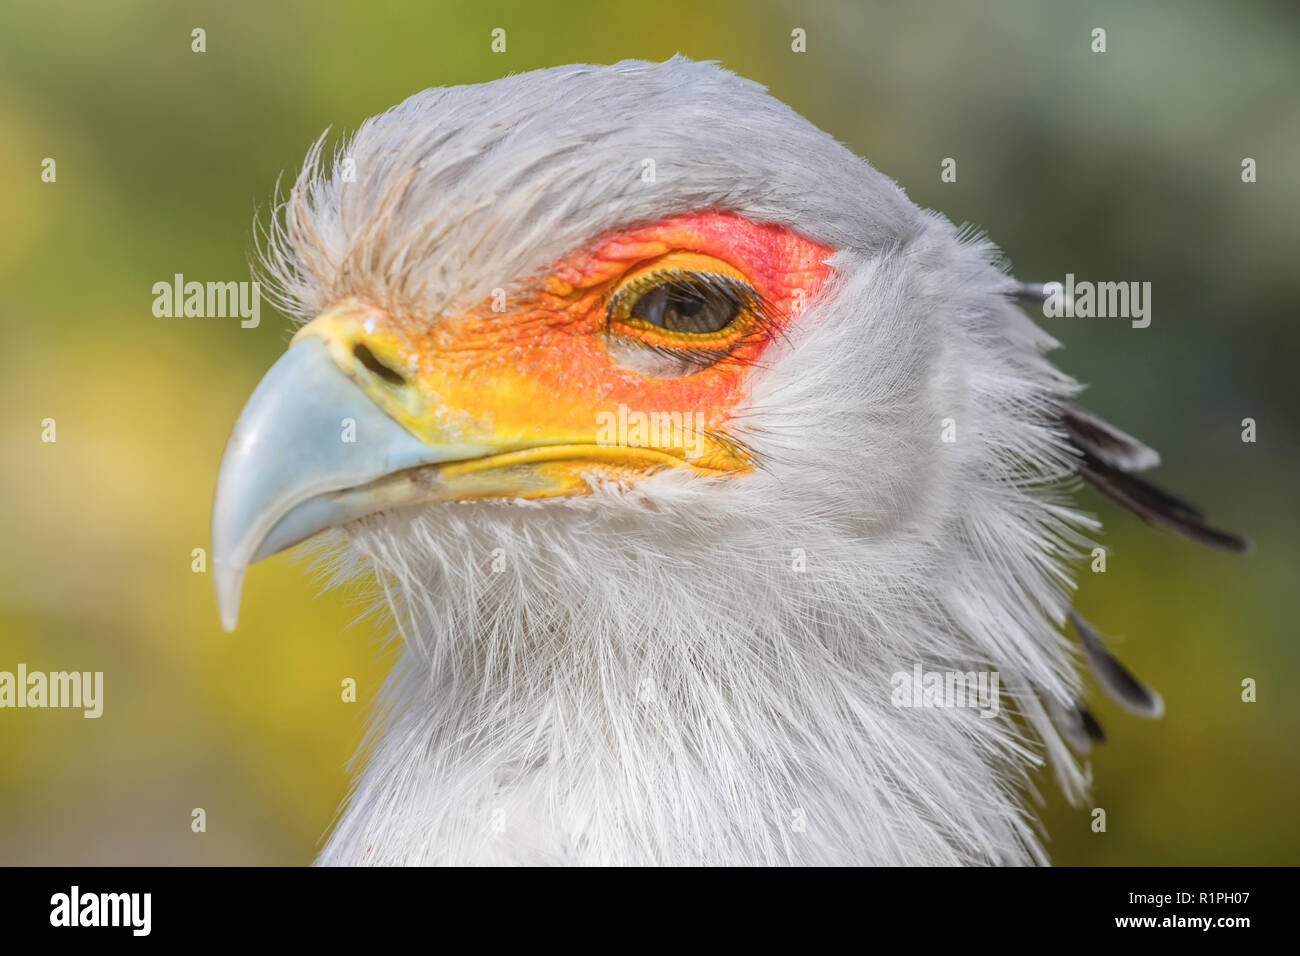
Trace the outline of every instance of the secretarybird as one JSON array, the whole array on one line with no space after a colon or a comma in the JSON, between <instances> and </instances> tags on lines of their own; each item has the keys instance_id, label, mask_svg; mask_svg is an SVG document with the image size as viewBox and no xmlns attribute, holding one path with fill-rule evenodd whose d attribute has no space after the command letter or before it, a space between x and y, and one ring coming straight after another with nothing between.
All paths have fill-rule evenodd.
<instances>
[{"instance_id":1,"label":"secretarybird","mask_svg":"<svg viewBox=\"0 0 1300 956\"><path fill-rule=\"evenodd\" d=\"M994 247L911 203L897 185L754 84L716 66L683 59L553 68L464 87L425 90L364 124L328 163L318 142L266 230L262 265L279 307L304 322L239 416L216 482L213 535L215 582L223 626L233 629L247 565L321 533L336 576L377 579L404 646L375 708L364 767L319 863L862 864L1034 863L1046 860L1022 797L1044 759L1069 797L1081 798L1089 778L1077 756L1101 730L1082 706L1078 659L1128 708L1153 716L1162 707L1070 609L1071 567L1099 526L1070 503L1078 475L1149 522L1231 550L1246 543L1205 525L1201 512L1132 475L1158 461L1154 451L1072 404L1078 386L1042 357L1055 344L1019 308L1036 290L1004 275ZM996 675L992 707L906 706L898 675ZM1062 632L1070 615L1082 652Z\"/></svg>"}]
</instances>

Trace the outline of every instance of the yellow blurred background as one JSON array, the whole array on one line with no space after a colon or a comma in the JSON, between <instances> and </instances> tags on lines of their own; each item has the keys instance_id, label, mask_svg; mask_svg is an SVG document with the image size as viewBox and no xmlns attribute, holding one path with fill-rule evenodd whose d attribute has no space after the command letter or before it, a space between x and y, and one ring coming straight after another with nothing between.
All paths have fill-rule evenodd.
<instances>
[{"instance_id":1,"label":"yellow blurred background","mask_svg":"<svg viewBox=\"0 0 1300 956\"><path fill-rule=\"evenodd\" d=\"M0 711L0 863L298 864L311 862L347 786L345 764L362 737L364 706L388 667L379 626L355 594L321 596L299 560L279 556L250 574L237 633L219 631L209 575L191 571L192 548L207 548L211 493L224 442L245 397L289 340L288 324L264 305L260 328L241 329L238 319L154 317L152 286L179 273L200 281L247 280L253 216L323 128L347 129L416 91L558 64L691 55L751 76L902 184L916 202L988 230L1027 281L1065 277L1152 281L1154 323L1139 333L1116 321L1060 320L1048 329L1068 347L1056 359L1091 388L1088 405L1163 450L1162 483L1207 505L1219 524L1255 537L1258 552L1244 560L1210 553L1148 529L1091 494L1084 501L1108 522L1108 573L1082 575L1079 604L1137 673L1163 692L1167 716L1147 723L1092 695L1111 740L1095 754L1095 806L1107 808L1108 832L1092 833L1087 809L1068 809L1043 775L1049 847L1057 864L1300 864L1295 805L1300 782L1293 601L1297 574L1296 399L1300 121L1300 14L1294 4L790 3L281 3L19 3L0 14L0 588L0 669L105 671L105 716L88 721L77 711ZM357 679L361 704L340 702L342 678ZM941 158L958 158L958 183L940 183ZM1241 183L1241 158L1258 160L1258 183ZM1258 443L1240 442L1242 418L1258 420ZM1089 52L1092 28L1107 29L1107 53ZM1244 677L1258 681L1258 703L1240 702ZM207 833L191 832L192 808L207 810ZM494 27L507 30L506 53L489 50ZM791 52L793 28L807 30L807 53ZM56 419L57 443L41 442L43 419ZM41 182L44 158L56 159L57 182ZM206 53L190 51L194 28L206 30Z\"/></svg>"}]
</instances>

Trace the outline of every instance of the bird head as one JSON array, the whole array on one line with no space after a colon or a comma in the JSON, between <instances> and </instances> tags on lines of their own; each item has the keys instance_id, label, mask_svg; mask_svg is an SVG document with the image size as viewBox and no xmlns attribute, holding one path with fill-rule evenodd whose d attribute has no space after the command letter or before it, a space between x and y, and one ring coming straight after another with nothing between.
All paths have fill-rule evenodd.
<instances>
[{"instance_id":1,"label":"bird head","mask_svg":"<svg viewBox=\"0 0 1300 956\"><path fill-rule=\"evenodd\" d=\"M955 377L940 330L952 279L920 263L926 220L893 183L752 83L715 67L678 58L666 63L552 69L471 87L430 90L367 122L327 167L318 143L267 232L268 283L282 308L303 321L288 351L260 384L234 429L221 474L214 516L214 558L223 622L233 628L246 565L324 531L379 512L444 513L446 503L601 496L602 506L570 509L570 520L587 525L601 511L641 514L672 533L722 524L767 528L839 514L865 533L904 522L924 503L939 448L917 439L916 430L938 433L931 402ZM724 548L729 528L716 527L711 543ZM537 513L517 510L508 520L527 524Z\"/></svg>"}]
</instances>

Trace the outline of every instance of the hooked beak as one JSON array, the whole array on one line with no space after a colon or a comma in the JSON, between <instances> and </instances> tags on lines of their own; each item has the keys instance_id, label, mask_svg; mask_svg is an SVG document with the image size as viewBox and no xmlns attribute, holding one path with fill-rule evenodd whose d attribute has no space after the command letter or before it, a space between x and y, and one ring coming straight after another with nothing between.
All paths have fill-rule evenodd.
<instances>
[{"instance_id":1,"label":"hooked beak","mask_svg":"<svg viewBox=\"0 0 1300 956\"><path fill-rule=\"evenodd\" d=\"M477 457L492 450L480 445L449 440L438 443L423 442L389 417L336 364L322 339L308 336L292 345L259 383L238 419L224 453L214 499L212 545L216 595L223 628L229 632L236 626L243 576L248 565L298 543L327 528L414 498L414 476L386 482L379 479L425 465Z\"/></svg>"},{"instance_id":2,"label":"hooked beak","mask_svg":"<svg viewBox=\"0 0 1300 956\"><path fill-rule=\"evenodd\" d=\"M243 577L248 566L328 529L381 510L426 501L445 501L489 497L545 497L575 491L577 475L559 466L566 450L556 439L497 436L466 412L443 407L423 390L377 360L369 348L382 349L373 331L376 311L356 303L344 303L305 326L257 386L237 420L223 456L214 499L212 533L214 583L222 627L229 632L236 627Z\"/></svg>"}]
</instances>

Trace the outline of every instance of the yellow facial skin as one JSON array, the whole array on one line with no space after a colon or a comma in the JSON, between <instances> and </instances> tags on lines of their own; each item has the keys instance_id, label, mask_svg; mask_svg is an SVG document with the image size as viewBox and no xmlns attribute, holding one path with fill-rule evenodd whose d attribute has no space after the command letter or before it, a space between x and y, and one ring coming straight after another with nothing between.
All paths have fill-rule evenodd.
<instances>
[{"instance_id":1,"label":"yellow facial skin","mask_svg":"<svg viewBox=\"0 0 1300 956\"><path fill-rule=\"evenodd\" d=\"M586 491L585 473L598 472L613 477L641 474L663 467L685 466L707 473L745 470L748 462L708 435L666 429L656 445L618 444L617 408L600 409L587 396L556 393L518 368L518 345L504 348L459 342L446 330L417 338L414 345L409 330L373 304L346 299L299 330L293 341L312 336L323 340L336 365L394 420L429 445L485 445L500 451L481 457L443 464L428 474L393 476L383 481L393 499L409 498L397 492L400 484L423 500L468 500L487 497L542 498ZM483 322L472 316L460 321L460 332L472 330ZM508 317L492 316L494 324L509 321ZM441 349L428 339L443 339Z\"/></svg>"}]
</instances>

